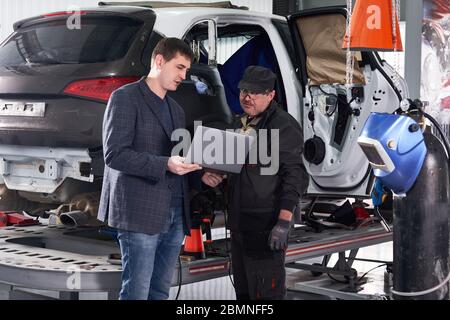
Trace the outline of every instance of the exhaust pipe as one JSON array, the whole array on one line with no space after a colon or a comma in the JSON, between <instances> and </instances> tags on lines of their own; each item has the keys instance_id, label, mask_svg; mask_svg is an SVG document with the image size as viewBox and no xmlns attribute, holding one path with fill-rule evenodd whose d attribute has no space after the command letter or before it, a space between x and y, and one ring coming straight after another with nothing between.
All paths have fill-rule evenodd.
<instances>
[{"instance_id":1,"label":"exhaust pipe","mask_svg":"<svg viewBox=\"0 0 450 320\"><path fill-rule=\"evenodd\" d=\"M60 222L64 225L71 227L75 227L84 226L94 222L96 220L99 204L100 193L97 192L93 193L82 194L77 196L73 198L69 206L68 212L61 212L59 215Z\"/></svg>"},{"instance_id":2,"label":"exhaust pipe","mask_svg":"<svg viewBox=\"0 0 450 320\"><path fill-rule=\"evenodd\" d=\"M63 225L71 227L75 227L82 226L88 224L92 217L89 213L78 210L74 211L68 212L67 213L63 213L59 216L60 220Z\"/></svg>"}]
</instances>

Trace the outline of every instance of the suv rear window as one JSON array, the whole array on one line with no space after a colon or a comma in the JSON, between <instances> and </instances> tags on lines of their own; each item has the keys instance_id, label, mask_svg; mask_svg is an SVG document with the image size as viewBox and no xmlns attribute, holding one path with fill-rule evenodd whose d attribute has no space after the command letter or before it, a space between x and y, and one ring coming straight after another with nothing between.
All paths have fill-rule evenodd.
<instances>
[{"instance_id":1,"label":"suv rear window","mask_svg":"<svg viewBox=\"0 0 450 320\"><path fill-rule=\"evenodd\" d=\"M60 19L36 24L19 29L0 49L0 66L6 67L27 64L74 64L108 62L122 58L127 52L133 41L142 23L129 18L117 17L81 17L81 29L69 29L66 24L66 19Z\"/></svg>"}]
</instances>

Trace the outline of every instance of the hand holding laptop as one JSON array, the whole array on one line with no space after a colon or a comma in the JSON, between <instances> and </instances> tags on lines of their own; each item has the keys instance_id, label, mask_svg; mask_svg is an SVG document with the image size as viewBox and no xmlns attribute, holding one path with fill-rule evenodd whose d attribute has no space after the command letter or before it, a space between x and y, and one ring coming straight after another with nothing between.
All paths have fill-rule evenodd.
<instances>
[{"instance_id":1,"label":"hand holding laptop","mask_svg":"<svg viewBox=\"0 0 450 320\"><path fill-rule=\"evenodd\" d=\"M173 173L179 175L183 175L188 173L194 171L202 169L202 167L197 164L193 164L185 163L184 164L185 158L178 156L173 156L168 159L167 166L168 170Z\"/></svg>"},{"instance_id":2,"label":"hand holding laptop","mask_svg":"<svg viewBox=\"0 0 450 320\"><path fill-rule=\"evenodd\" d=\"M204 183L209 186L214 188L215 187L222 182L225 177L226 179L226 175L208 171L205 171L205 172L201 179L203 183Z\"/></svg>"}]
</instances>

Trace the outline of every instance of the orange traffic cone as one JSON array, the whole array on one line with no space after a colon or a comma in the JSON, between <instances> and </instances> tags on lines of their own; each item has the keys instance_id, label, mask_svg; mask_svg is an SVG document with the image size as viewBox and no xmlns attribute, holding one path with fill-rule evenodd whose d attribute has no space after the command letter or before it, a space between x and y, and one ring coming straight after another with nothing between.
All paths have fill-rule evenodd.
<instances>
[{"instance_id":1,"label":"orange traffic cone","mask_svg":"<svg viewBox=\"0 0 450 320\"><path fill-rule=\"evenodd\" d=\"M191 228L191 234L190 236L186 236L183 250L183 254L193 256L198 259L205 259L205 251L204 247L201 227L199 228Z\"/></svg>"},{"instance_id":2,"label":"orange traffic cone","mask_svg":"<svg viewBox=\"0 0 450 320\"><path fill-rule=\"evenodd\" d=\"M346 49L350 40L350 50L375 51L403 51L397 14L393 8L393 0L356 0L355 8L351 16L350 37L347 33L344 38L342 48ZM395 16L395 34L393 26L393 13Z\"/></svg>"}]
</instances>

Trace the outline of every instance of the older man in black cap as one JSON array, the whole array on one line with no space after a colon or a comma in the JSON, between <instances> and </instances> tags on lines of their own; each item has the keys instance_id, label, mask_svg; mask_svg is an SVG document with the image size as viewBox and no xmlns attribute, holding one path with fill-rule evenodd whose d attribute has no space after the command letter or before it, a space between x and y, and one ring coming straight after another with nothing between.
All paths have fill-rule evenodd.
<instances>
[{"instance_id":1,"label":"older man in black cap","mask_svg":"<svg viewBox=\"0 0 450 320\"><path fill-rule=\"evenodd\" d=\"M303 141L302 132L298 122L274 101L276 76L271 70L258 66L251 66L246 69L243 77L239 84L241 105L245 113L239 120L238 128L244 133L254 130L257 136L259 149L266 147L272 159L278 158L278 167L274 170L263 171L270 165L260 159L260 150L257 163L249 163L249 159L239 174L230 176L228 181L229 207L228 227L231 231L232 268L237 299L283 299L286 293L284 264L290 226L294 209L298 205L302 191L301 182L305 174L301 159ZM267 130L267 136L258 134L263 130Z\"/></svg>"}]
</instances>

